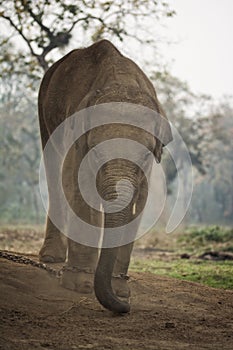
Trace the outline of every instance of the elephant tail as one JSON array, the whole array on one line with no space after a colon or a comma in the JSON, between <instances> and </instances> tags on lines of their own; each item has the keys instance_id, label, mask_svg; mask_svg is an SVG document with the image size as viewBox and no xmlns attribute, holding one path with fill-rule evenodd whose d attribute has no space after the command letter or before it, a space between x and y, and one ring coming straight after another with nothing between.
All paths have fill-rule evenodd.
<instances>
[{"instance_id":1,"label":"elephant tail","mask_svg":"<svg viewBox=\"0 0 233 350\"><path fill-rule=\"evenodd\" d=\"M118 249L119 248L102 248L98 264L95 275L94 284L95 295L100 303L107 309L111 311L119 314L123 313L127 313L130 311L130 307L129 303L119 300L114 293L111 284L112 274L115 261Z\"/></svg>"}]
</instances>

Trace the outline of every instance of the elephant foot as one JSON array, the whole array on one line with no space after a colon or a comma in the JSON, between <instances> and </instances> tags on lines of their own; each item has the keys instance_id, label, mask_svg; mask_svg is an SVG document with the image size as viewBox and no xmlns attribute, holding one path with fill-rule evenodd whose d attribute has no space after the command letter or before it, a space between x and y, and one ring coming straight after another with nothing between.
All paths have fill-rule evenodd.
<instances>
[{"instance_id":1,"label":"elephant foot","mask_svg":"<svg viewBox=\"0 0 233 350\"><path fill-rule=\"evenodd\" d=\"M112 279L112 287L114 291L117 296L118 297L123 300L128 300L130 297L130 289L128 285L128 281L129 277L125 275L121 274L118 276L113 276Z\"/></svg>"},{"instance_id":2,"label":"elephant foot","mask_svg":"<svg viewBox=\"0 0 233 350\"><path fill-rule=\"evenodd\" d=\"M83 294L89 294L93 293L94 287L94 271L88 270L82 270L76 267L64 267L60 282L63 287L67 289L73 290Z\"/></svg>"},{"instance_id":3,"label":"elephant foot","mask_svg":"<svg viewBox=\"0 0 233 350\"><path fill-rule=\"evenodd\" d=\"M42 247L39 253L39 260L44 263L54 263L65 262L66 258L66 255L67 247L65 243L61 238L57 236L57 234L53 236L55 237L50 238L46 238Z\"/></svg>"}]
</instances>

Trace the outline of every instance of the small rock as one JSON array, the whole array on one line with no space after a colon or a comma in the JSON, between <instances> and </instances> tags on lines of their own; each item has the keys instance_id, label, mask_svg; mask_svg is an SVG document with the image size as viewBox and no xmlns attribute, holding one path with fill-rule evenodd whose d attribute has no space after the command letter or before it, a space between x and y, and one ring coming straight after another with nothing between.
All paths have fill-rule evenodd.
<instances>
[{"instance_id":1,"label":"small rock","mask_svg":"<svg viewBox=\"0 0 233 350\"><path fill-rule=\"evenodd\" d=\"M186 253L182 253L184 254L181 254L180 258L183 259L190 259L190 255Z\"/></svg>"},{"instance_id":2,"label":"small rock","mask_svg":"<svg viewBox=\"0 0 233 350\"><path fill-rule=\"evenodd\" d=\"M175 328L175 324L172 322L166 322L165 324L165 328Z\"/></svg>"}]
</instances>

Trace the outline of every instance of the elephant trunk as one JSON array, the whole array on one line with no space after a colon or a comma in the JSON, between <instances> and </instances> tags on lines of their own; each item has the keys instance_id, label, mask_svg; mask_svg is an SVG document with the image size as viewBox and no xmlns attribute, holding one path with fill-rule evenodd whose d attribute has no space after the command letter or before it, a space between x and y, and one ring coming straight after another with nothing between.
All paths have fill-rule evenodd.
<instances>
[{"instance_id":1,"label":"elephant trunk","mask_svg":"<svg viewBox=\"0 0 233 350\"><path fill-rule=\"evenodd\" d=\"M99 302L107 309L116 313L127 313L130 311L130 307L129 303L119 300L114 293L111 284L111 279L115 261L117 255L118 247L114 248L103 248L101 252L98 264L95 275L94 284L95 294Z\"/></svg>"},{"instance_id":2,"label":"elephant trunk","mask_svg":"<svg viewBox=\"0 0 233 350\"><path fill-rule=\"evenodd\" d=\"M107 309L116 313L127 313L130 311L130 307L129 303L119 300L114 293L111 285L112 275L118 251L118 247L121 245L122 235L119 235L119 243L116 247L110 248L102 248L95 274L94 284L94 288L96 296L99 302ZM130 210L129 206L123 210L113 213L105 213L105 228L117 227L126 223L129 217ZM110 202L111 210L115 205L113 202L111 205L111 200L114 200L116 193L109 188L113 187L112 182L110 186L104 186L103 192L101 193L104 199ZM130 193L124 185L124 194L121 204L125 202L126 204L128 201L128 197ZM106 247L105 241L107 232L104 232L103 242L103 246ZM115 208L117 210L117 204Z\"/></svg>"}]
</instances>

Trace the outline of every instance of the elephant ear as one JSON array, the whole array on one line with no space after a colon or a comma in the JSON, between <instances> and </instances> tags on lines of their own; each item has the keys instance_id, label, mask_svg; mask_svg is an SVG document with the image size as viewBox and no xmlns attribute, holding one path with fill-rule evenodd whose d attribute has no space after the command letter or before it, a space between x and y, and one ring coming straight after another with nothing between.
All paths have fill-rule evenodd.
<instances>
[{"instance_id":1,"label":"elephant ear","mask_svg":"<svg viewBox=\"0 0 233 350\"><path fill-rule=\"evenodd\" d=\"M162 154L163 150L163 147L173 140L171 128L170 124L168 120L165 115L163 115L159 114L159 121L156 125L155 135L157 136L156 139L156 144L154 150L154 155L157 163L160 163L161 161Z\"/></svg>"}]
</instances>

